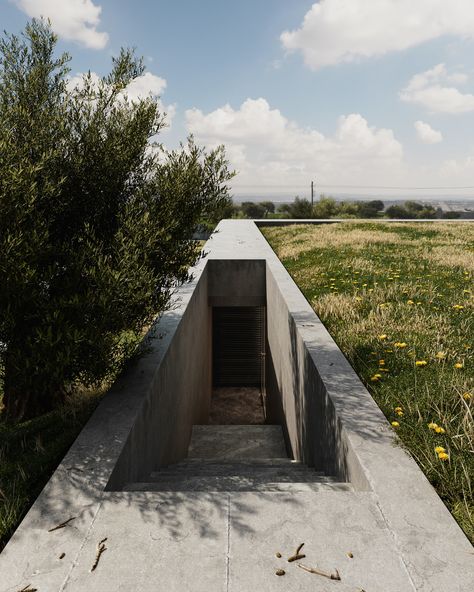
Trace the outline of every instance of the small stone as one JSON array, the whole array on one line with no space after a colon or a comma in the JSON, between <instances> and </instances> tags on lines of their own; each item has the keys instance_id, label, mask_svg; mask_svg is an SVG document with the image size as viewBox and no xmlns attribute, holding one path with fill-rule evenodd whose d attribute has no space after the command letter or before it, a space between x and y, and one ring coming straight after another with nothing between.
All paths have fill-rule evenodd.
<instances>
[{"instance_id":1,"label":"small stone","mask_svg":"<svg viewBox=\"0 0 474 592\"><path fill-rule=\"evenodd\" d=\"M285 570L281 569L277 569L279 570L275 570L277 571L275 572L277 576L282 576L286 574Z\"/></svg>"},{"instance_id":2,"label":"small stone","mask_svg":"<svg viewBox=\"0 0 474 592\"><path fill-rule=\"evenodd\" d=\"M347 557L352 559L354 557L352 552L348 552L347 555Z\"/></svg>"},{"instance_id":3,"label":"small stone","mask_svg":"<svg viewBox=\"0 0 474 592\"><path fill-rule=\"evenodd\" d=\"M278 552L274 555L278 558L281 558L282 556L280 552Z\"/></svg>"}]
</instances>

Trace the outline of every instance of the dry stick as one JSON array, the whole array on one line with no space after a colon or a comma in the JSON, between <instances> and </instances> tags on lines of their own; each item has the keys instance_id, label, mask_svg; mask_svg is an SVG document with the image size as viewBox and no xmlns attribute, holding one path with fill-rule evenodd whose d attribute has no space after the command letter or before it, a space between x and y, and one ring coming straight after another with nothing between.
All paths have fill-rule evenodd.
<instances>
[{"instance_id":1,"label":"dry stick","mask_svg":"<svg viewBox=\"0 0 474 592\"><path fill-rule=\"evenodd\" d=\"M107 548L105 545L105 541L107 541L107 537L106 537L100 541L97 546L97 551L95 560L92 567L90 571L93 572L96 568L99 562L100 558L102 554Z\"/></svg>"},{"instance_id":2,"label":"dry stick","mask_svg":"<svg viewBox=\"0 0 474 592\"><path fill-rule=\"evenodd\" d=\"M18 592L37 592L37 590L36 588L32 588L31 589L30 584L27 585Z\"/></svg>"},{"instance_id":3,"label":"dry stick","mask_svg":"<svg viewBox=\"0 0 474 592\"><path fill-rule=\"evenodd\" d=\"M56 530L64 528L70 522L76 518L74 517L72 517L67 520L56 526L48 530L48 532L52 532ZM21 590L20 592L22 592Z\"/></svg>"},{"instance_id":4,"label":"dry stick","mask_svg":"<svg viewBox=\"0 0 474 592\"><path fill-rule=\"evenodd\" d=\"M336 569L334 574L332 574L319 570L318 569L309 567L299 563L298 562L297 566L304 570L308 572L328 578L328 579L340 581L341 579L338 570Z\"/></svg>"},{"instance_id":5,"label":"dry stick","mask_svg":"<svg viewBox=\"0 0 474 592\"><path fill-rule=\"evenodd\" d=\"M287 562L292 562L306 557L306 555L304 554L297 554L288 558Z\"/></svg>"},{"instance_id":6,"label":"dry stick","mask_svg":"<svg viewBox=\"0 0 474 592\"><path fill-rule=\"evenodd\" d=\"M306 557L304 554L300 554L300 552L302 548L304 545L304 543L301 543L297 548L295 552L295 554L288 558L288 562L292 562Z\"/></svg>"}]
</instances>

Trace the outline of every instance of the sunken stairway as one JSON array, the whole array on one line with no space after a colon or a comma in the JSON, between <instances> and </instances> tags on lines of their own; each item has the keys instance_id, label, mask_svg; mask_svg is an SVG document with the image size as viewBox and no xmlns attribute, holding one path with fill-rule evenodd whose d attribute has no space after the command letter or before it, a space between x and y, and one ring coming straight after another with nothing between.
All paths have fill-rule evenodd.
<instances>
[{"instance_id":1,"label":"sunken stairway","mask_svg":"<svg viewBox=\"0 0 474 592\"><path fill-rule=\"evenodd\" d=\"M151 473L143 482L125 484L124 491L169 491L224 492L229 491L276 492L333 491L352 491L352 486L315 470L298 461L288 458L285 447L282 429L280 425L194 425L187 458L177 463Z\"/></svg>"}]
</instances>

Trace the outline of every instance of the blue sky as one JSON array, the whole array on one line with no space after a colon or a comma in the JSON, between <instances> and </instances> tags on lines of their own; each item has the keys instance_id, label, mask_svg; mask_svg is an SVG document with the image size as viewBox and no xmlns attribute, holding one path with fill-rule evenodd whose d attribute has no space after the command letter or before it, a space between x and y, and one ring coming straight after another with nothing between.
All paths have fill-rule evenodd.
<instances>
[{"instance_id":1,"label":"blue sky","mask_svg":"<svg viewBox=\"0 0 474 592\"><path fill-rule=\"evenodd\" d=\"M443 187L474 186L474 7L470 0L323 0L318 3L302 0L221 1L217 0L135 0L0 0L0 25L9 32L20 32L30 16L47 15L60 38L59 49L72 53L72 75L91 70L102 76L110 67L110 59L123 46L135 46L156 79L152 89L143 80L142 92L160 92L163 107L171 114L169 130L161 138L171 148L191 132L207 147L225 143L233 166L239 170L234 191L264 194L295 193L315 177L325 192L340 192L347 186L355 186L349 192L367 194L366 186ZM474 190L421 190L416 194L474 195ZM373 189L374 194L394 194L392 190ZM399 191L399 195L412 195L415 190Z\"/></svg>"}]
</instances>

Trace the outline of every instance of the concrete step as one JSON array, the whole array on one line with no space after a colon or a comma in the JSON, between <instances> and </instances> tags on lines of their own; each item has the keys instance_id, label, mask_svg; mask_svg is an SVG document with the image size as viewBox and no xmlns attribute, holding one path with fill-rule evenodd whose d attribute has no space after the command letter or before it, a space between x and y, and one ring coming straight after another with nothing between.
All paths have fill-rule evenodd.
<instances>
[{"instance_id":1,"label":"concrete step","mask_svg":"<svg viewBox=\"0 0 474 592\"><path fill-rule=\"evenodd\" d=\"M206 465L210 467L216 465L220 466L231 465L238 465L243 467L247 466L280 467L295 467L295 468L308 466L303 463L303 462L291 459L287 457L281 458L267 458L245 459L219 459L197 458L187 458L174 464L163 466L160 470L168 469L176 467L188 467L192 469L198 466Z\"/></svg>"},{"instance_id":2,"label":"concrete step","mask_svg":"<svg viewBox=\"0 0 474 592\"><path fill-rule=\"evenodd\" d=\"M246 460L287 457L281 425L194 425L191 440L188 451L188 459L197 458L218 460L225 459L233 459Z\"/></svg>"},{"instance_id":3,"label":"concrete step","mask_svg":"<svg viewBox=\"0 0 474 592\"><path fill-rule=\"evenodd\" d=\"M198 466L192 469L186 467L181 469L178 465L174 468L152 472L148 480L152 481L174 479L188 479L201 478L228 477L257 478L268 481L309 481L320 478L324 480L324 474L315 471L307 467L294 468L282 467L242 466L238 464L235 465L227 464L226 465Z\"/></svg>"},{"instance_id":4,"label":"concrete step","mask_svg":"<svg viewBox=\"0 0 474 592\"><path fill-rule=\"evenodd\" d=\"M342 483L328 479L322 480L312 480L308 482L269 482L265 480L255 478L229 477L216 477L212 478L190 479L181 479L173 481L158 481L135 483L127 483L122 490L127 491L188 492L188 491L205 492L308 492L338 491L345 492L354 491L349 483Z\"/></svg>"}]
</instances>

